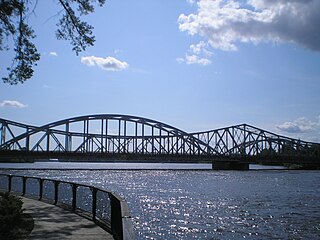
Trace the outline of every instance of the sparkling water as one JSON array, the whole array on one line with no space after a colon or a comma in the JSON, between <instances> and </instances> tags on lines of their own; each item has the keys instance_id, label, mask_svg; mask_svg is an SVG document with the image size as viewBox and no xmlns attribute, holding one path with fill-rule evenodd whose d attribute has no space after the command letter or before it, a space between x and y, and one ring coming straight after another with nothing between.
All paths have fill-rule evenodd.
<instances>
[{"instance_id":1,"label":"sparkling water","mask_svg":"<svg viewBox=\"0 0 320 240\"><path fill-rule=\"evenodd\" d=\"M320 239L320 171L257 170L243 171L181 170L113 170L28 170L1 170L0 172L38 176L90 184L118 193L126 199L131 210L132 218L138 239L275 239Z\"/></svg>"}]
</instances>

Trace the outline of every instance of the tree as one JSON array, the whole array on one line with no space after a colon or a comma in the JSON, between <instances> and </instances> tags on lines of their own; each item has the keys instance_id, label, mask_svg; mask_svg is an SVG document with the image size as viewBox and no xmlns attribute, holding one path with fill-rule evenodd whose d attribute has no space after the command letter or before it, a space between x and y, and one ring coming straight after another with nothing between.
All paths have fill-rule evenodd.
<instances>
[{"instance_id":1,"label":"tree","mask_svg":"<svg viewBox=\"0 0 320 240\"><path fill-rule=\"evenodd\" d=\"M36 36L33 29L27 22L28 16L34 12L37 6L38 0L0 0L0 51L6 51L10 50L9 36L13 38L13 50L15 54L11 66L7 68L8 74L7 76L2 78L4 82L12 85L24 82L32 77L34 72L33 68L40 59L40 54L32 41ZM56 37L60 40L68 40L72 46L72 50L78 55L80 52L85 50L87 46L94 46L95 38L92 31L94 27L79 18L83 15L87 15L94 12L96 3L101 7L105 4L105 0L56 0L58 5L61 6L61 11L59 12L62 16L57 24Z\"/></svg>"}]
</instances>

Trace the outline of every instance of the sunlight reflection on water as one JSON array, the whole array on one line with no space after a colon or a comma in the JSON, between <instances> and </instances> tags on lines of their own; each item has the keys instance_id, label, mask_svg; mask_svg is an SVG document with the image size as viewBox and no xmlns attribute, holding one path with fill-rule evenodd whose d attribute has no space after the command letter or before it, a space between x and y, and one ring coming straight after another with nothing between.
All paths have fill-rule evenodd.
<instances>
[{"instance_id":1,"label":"sunlight reflection on water","mask_svg":"<svg viewBox=\"0 0 320 240\"><path fill-rule=\"evenodd\" d=\"M119 170L90 171L80 170L74 171L44 170L18 170L13 172L21 174L35 175L93 184L100 187L120 193L127 201L131 209L134 223L138 239L236 239L244 238L255 239L320 239L320 171L287 171L283 170L269 171L201 171L137 170L133 171Z\"/></svg>"}]
</instances>

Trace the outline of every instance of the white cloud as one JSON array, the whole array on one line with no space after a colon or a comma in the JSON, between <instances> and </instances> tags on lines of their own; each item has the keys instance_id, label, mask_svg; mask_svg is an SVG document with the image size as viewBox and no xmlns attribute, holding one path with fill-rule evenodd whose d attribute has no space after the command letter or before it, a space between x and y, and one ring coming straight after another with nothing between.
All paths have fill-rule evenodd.
<instances>
[{"instance_id":1,"label":"white cloud","mask_svg":"<svg viewBox=\"0 0 320 240\"><path fill-rule=\"evenodd\" d=\"M7 107L22 108L26 107L28 106L18 101L14 100L2 100L4 101L0 102L0 107Z\"/></svg>"},{"instance_id":2,"label":"white cloud","mask_svg":"<svg viewBox=\"0 0 320 240\"><path fill-rule=\"evenodd\" d=\"M204 66L211 64L211 61L209 59L205 58L200 58L199 56L195 55L188 55L188 54L184 57L186 58L178 58L176 59L178 63L185 63L189 65L192 64L198 64Z\"/></svg>"},{"instance_id":3,"label":"white cloud","mask_svg":"<svg viewBox=\"0 0 320 240\"><path fill-rule=\"evenodd\" d=\"M114 52L114 54L118 55L118 54L123 52L123 50L119 49L115 49Z\"/></svg>"},{"instance_id":4,"label":"white cloud","mask_svg":"<svg viewBox=\"0 0 320 240\"><path fill-rule=\"evenodd\" d=\"M57 57L59 55L55 52L49 52L49 55L52 56Z\"/></svg>"},{"instance_id":5,"label":"white cloud","mask_svg":"<svg viewBox=\"0 0 320 240\"><path fill-rule=\"evenodd\" d=\"M229 51L238 50L237 43L241 42L257 44L261 42L290 43L294 43L316 51L320 51L320 0L288 0L284 1L274 0L245 0L241 1L229 0L199 0L197 3L198 9L196 13L192 13L187 15L181 14L178 20L180 30L185 31L191 35L199 35L205 38L207 42L211 47L222 50Z\"/></svg>"},{"instance_id":6,"label":"white cloud","mask_svg":"<svg viewBox=\"0 0 320 240\"><path fill-rule=\"evenodd\" d=\"M196 0L187 0L188 3L192 5L193 4L194 4Z\"/></svg>"},{"instance_id":7,"label":"white cloud","mask_svg":"<svg viewBox=\"0 0 320 240\"><path fill-rule=\"evenodd\" d=\"M177 58L178 63L194 64L197 64L205 66L210 64L212 63L211 60L207 59L213 54L207 48L207 44L203 41L202 41L197 44L194 44L190 45L188 52L185 57L186 58Z\"/></svg>"},{"instance_id":8,"label":"white cloud","mask_svg":"<svg viewBox=\"0 0 320 240\"><path fill-rule=\"evenodd\" d=\"M191 52L198 55L202 54L209 57L210 56L212 55L212 52L207 49L208 45L208 44L203 41L201 41L197 44L194 44L190 45L189 50Z\"/></svg>"},{"instance_id":9,"label":"white cloud","mask_svg":"<svg viewBox=\"0 0 320 240\"><path fill-rule=\"evenodd\" d=\"M196 64L194 63L205 66L211 64L211 61L209 59L203 58L198 57L200 56L194 55L190 55L186 56L186 63L189 64Z\"/></svg>"},{"instance_id":10,"label":"white cloud","mask_svg":"<svg viewBox=\"0 0 320 240\"><path fill-rule=\"evenodd\" d=\"M278 129L284 132L293 133L299 133L303 132L299 125L297 123L293 122L283 122L285 123L276 126L277 128Z\"/></svg>"},{"instance_id":11,"label":"white cloud","mask_svg":"<svg viewBox=\"0 0 320 240\"><path fill-rule=\"evenodd\" d=\"M297 138L308 141L316 142L320 142L320 136L319 138L320 130L320 115L316 121L314 121L310 120L304 117L302 117L292 121L288 121L278 125L276 125L276 129L277 129L286 134L288 134L295 138Z\"/></svg>"},{"instance_id":12,"label":"white cloud","mask_svg":"<svg viewBox=\"0 0 320 240\"><path fill-rule=\"evenodd\" d=\"M283 122L285 123L276 126L276 128L284 132L293 133L305 133L313 131L315 131L320 128L320 122L315 122L311 121L304 117L302 117L293 121Z\"/></svg>"},{"instance_id":13,"label":"white cloud","mask_svg":"<svg viewBox=\"0 0 320 240\"><path fill-rule=\"evenodd\" d=\"M81 57L81 63L82 63L88 66L97 66L104 70L109 71L120 71L125 69L129 67L129 64L123 61L121 61L113 57L107 57L105 58L93 56L88 56L84 57Z\"/></svg>"},{"instance_id":14,"label":"white cloud","mask_svg":"<svg viewBox=\"0 0 320 240\"><path fill-rule=\"evenodd\" d=\"M176 58L176 61L181 64L182 63L186 62L185 61L185 59L183 58Z\"/></svg>"}]
</instances>

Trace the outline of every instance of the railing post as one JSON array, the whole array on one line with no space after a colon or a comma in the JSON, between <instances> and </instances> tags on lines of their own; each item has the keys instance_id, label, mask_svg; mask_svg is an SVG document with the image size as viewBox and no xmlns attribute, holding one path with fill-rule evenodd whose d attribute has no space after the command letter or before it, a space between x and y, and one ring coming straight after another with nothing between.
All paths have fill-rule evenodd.
<instances>
[{"instance_id":1,"label":"railing post","mask_svg":"<svg viewBox=\"0 0 320 240\"><path fill-rule=\"evenodd\" d=\"M12 186L12 178L13 176L12 175L8 175L8 192L11 192Z\"/></svg>"},{"instance_id":2,"label":"railing post","mask_svg":"<svg viewBox=\"0 0 320 240\"><path fill-rule=\"evenodd\" d=\"M77 199L77 187L78 187L74 182L72 185L72 211L74 212L76 211Z\"/></svg>"},{"instance_id":3,"label":"railing post","mask_svg":"<svg viewBox=\"0 0 320 240\"><path fill-rule=\"evenodd\" d=\"M96 219L96 215L97 199L97 189L93 187L92 189L91 187L92 195L92 220L95 221Z\"/></svg>"},{"instance_id":4,"label":"railing post","mask_svg":"<svg viewBox=\"0 0 320 240\"><path fill-rule=\"evenodd\" d=\"M56 205L58 201L58 192L59 188L58 190L59 184L59 182L58 181L54 181L54 205Z\"/></svg>"},{"instance_id":5,"label":"railing post","mask_svg":"<svg viewBox=\"0 0 320 240\"><path fill-rule=\"evenodd\" d=\"M22 187L22 196L24 196L26 192L26 182L27 178L26 177L22 177L23 186Z\"/></svg>"},{"instance_id":6,"label":"railing post","mask_svg":"<svg viewBox=\"0 0 320 240\"><path fill-rule=\"evenodd\" d=\"M122 218L121 209L121 205L119 201L114 195L110 194L109 195L111 207L111 230L116 239L123 239Z\"/></svg>"},{"instance_id":7,"label":"railing post","mask_svg":"<svg viewBox=\"0 0 320 240\"><path fill-rule=\"evenodd\" d=\"M43 194L43 181L45 180L41 179L37 179L39 180L39 200L42 200Z\"/></svg>"}]
</instances>

